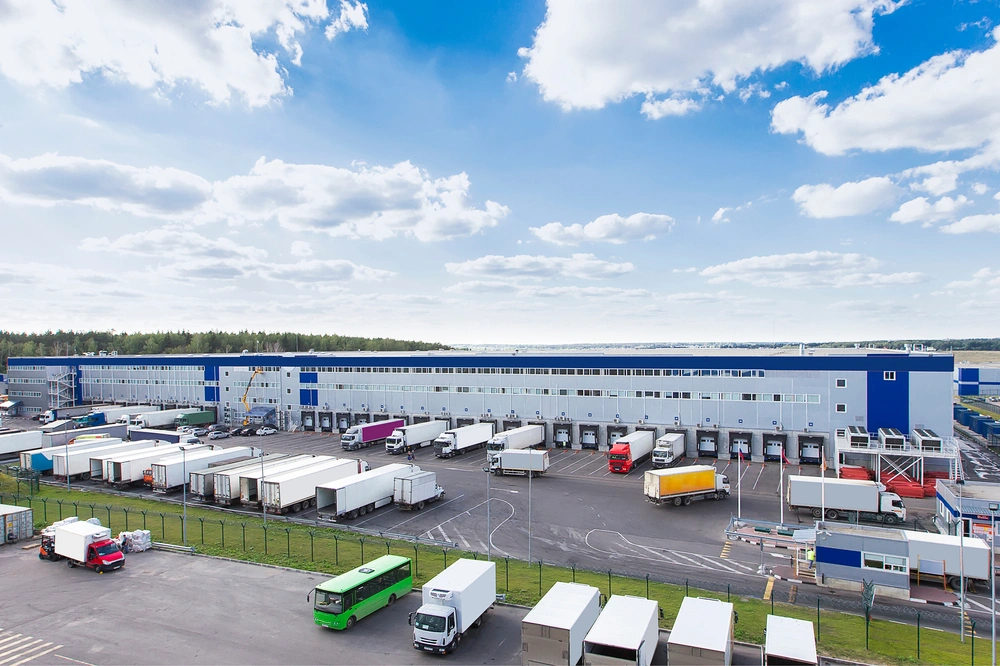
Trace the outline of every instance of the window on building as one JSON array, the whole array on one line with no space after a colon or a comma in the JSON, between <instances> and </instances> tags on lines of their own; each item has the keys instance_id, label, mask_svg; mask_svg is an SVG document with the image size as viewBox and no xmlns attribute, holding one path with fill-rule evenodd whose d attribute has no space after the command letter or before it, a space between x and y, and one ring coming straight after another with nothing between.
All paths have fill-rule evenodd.
<instances>
[{"instance_id":1,"label":"window on building","mask_svg":"<svg viewBox=\"0 0 1000 666\"><path fill-rule=\"evenodd\" d=\"M835 384L836 388L846 388L847 386L847 380L844 378L838 378L835 380Z\"/></svg>"},{"instance_id":2,"label":"window on building","mask_svg":"<svg viewBox=\"0 0 1000 666\"><path fill-rule=\"evenodd\" d=\"M863 568L904 573L908 571L908 558L906 557L864 552L862 554L862 564Z\"/></svg>"},{"instance_id":3,"label":"window on building","mask_svg":"<svg viewBox=\"0 0 1000 666\"><path fill-rule=\"evenodd\" d=\"M835 407L836 412L839 413L846 413L847 411L847 405L844 403L837 403Z\"/></svg>"},{"instance_id":4,"label":"window on building","mask_svg":"<svg viewBox=\"0 0 1000 666\"><path fill-rule=\"evenodd\" d=\"M884 374L884 380L887 381L895 381L896 377L896 375L895 371L885 371Z\"/></svg>"}]
</instances>

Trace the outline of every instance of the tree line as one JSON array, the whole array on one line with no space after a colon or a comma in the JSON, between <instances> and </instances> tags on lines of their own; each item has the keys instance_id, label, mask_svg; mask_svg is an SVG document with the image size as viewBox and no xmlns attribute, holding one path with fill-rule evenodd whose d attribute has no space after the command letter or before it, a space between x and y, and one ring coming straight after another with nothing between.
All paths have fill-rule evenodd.
<instances>
[{"instance_id":1,"label":"tree line","mask_svg":"<svg viewBox=\"0 0 1000 666\"><path fill-rule=\"evenodd\" d=\"M386 338L371 338L335 335L313 335L293 333L273 333L246 331L235 332L215 331L204 332L172 331L148 333L133 333L110 331L47 331L43 333L22 333L0 330L0 367L6 368L9 357L65 356L114 351L123 355L238 353L246 349L251 352L270 353L317 351L423 351L449 348L441 344Z\"/></svg>"}]
</instances>

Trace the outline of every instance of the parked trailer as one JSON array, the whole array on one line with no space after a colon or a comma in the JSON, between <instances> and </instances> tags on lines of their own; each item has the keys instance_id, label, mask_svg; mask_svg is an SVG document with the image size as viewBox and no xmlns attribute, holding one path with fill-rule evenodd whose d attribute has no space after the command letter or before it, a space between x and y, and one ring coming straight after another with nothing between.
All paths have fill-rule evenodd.
<instances>
[{"instance_id":1,"label":"parked trailer","mask_svg":"<svg viewBox=\"0 0 1000 666\"><path fill-rule=\"evenodd\" d=\"M96 435L105 435L124 440L128 439L128 427L124 424L108 424L108 425L78 429L60 432L46 433L43 436L42 447L51 446L55 447L60 446L64 446L68 443L75 440L79 441L81 437Z\"/></svg>"},{"instance_id":2,"label":"parked trailer","mask_svg":"<svg viewBox=\"0 0 1000 666\"><path fill-rule=\"evenodd\" d=\"M40 430L28 431L16 432L4 434L0 434L0 455L15 454L25 451L43 447L43 437Z\"/></svg>"},{"instance_id":3,"label":"parked trailer","mask_svg":"<svg viewBox=\"0 0 1000 666\"><path fill-rule=\"evenodd\" d=\"M423 509L425 504L438 500L444 495L445 491L436 481L436 473L431 471L419 471L408 475L396 477L394 483L393 503L402 510Z\"/></svg>"},{"instance_id":4,"label":"parked trailer","mask_svg":"<svg viewBox=\"0 0 1000 666\"><path fill-rule=\"evenodd\" d=\"M658 639L659 606L657 601L625 595L612 595L584 639L584 665L631 664L641 666L651 666Z\"/></svg>"},{"instance_id":5,"label":"parked trailer","mask_svg":"<svg viewBox=\"0 0 1000 666\"><path fill-rule=\"evenodd\" d=\"M183 435L175 431L149 428L130 428L128 435L132 441L146 440L170 442L171 443L180 443L180 440Z\"/></svg>"},{"instance_id":6,"label":"parked trailer","mask_svg":"<svg viewBox=\"0 0 1000 666\"><path fill-rule=\"evenodd\" d=\"M690 505L695 499L726 499L730 494L730 486L728 477L717 472L713 466L705 465L694 465L686 467L645 471L643 487L647 499L656 504L668 502L675 506Z\"/></svg>"},{"instance_id":7,"label":"parked trailer","mask_svg":"<svg viewBox=\"0 0 1000 666\"><path fill-rule=\"evenodd\" d=\"M556 582L523 619L521 624L522 666L541 664L552 665L577 666L582 658L584 639L601 613L600 590L595 587L579 583Z\"/></svg>"},{"instance_id":8,"label":"parked trailer","mask_svg":"<svg viewBox=\"0 0 1000 666\"><path fill-rule=\"evenodd\" d=\"M53 469L53 458L56 453L66 453L66 447L47 447L20 453L20 466L25 469L29 469L41 473L51 473ZM109 444L120 442L120 439L106 437L82 440L75 440L68 446L75 452L90 450Z\"/></svg>"},{"instance_id":9,"label":"parked trailer","mask_svg":"<svg viewBox=\"0 0 1000 666\"><path fill-rule=\"evenodd\" d=\"M263 472L260 468L249 470L239 477L239 502L245 505L260 504L259 487L261 479L266 480L287 472L310 467L318 463L334 459L334 456L308 456L303 458L293 458L275 464L273 468L265 467Z\"/></svg>"},{"instance_id":10,"label":"parked trailer","mask_svg":"<svg viewBox=\"0 0 1000 666\"><path fill-rule=\"evenodd\" d=\"M72 419L72 418L86 414L92 411L115 407L115 405L95 405L91 404L65 407L53 408L41 413L40 418L40 422L44 424L48 424L58 420Z\"/></svg>"},{"instance_id":11,"label":"parked trailer","mask_svg":"<svg viewBox=\"0 0 1000 666\"><path fill-rule=\"evenodd\" d=\"M608 454L608 464L609 472L620 473L627 473L651 457L654 446L655 432L647 430L638 430L617 440L612 446Z\"/></svg>"},{"instance_id":12,"label":"parked trailer","mask_svg":"<svg viewBox=\"0 0 1000 666\"><path fill-rule=\"evenodd\" d=\"M366 461L351 459L334 459L319 462L307 467L291 471L269 478L265 478L261 484L261 499L269 512L281 514L288 512L297 512L316 504L315 492L318 485L357 475L369 470L370 466Z\"/></svg>"},{"instance_id":13,"label":"parked trailer","mask_svg":"<svg viewBox=\"0 0 1000 666\"><path fill-rule=\"evenodd\" d=\"M545 428L541 425L528 425L497 433L487 442L488 460L502 451L528 449L542 445L545 441Z\"/></svg>"},{"instance_id":14,"label":"parked trailer","mask_svg":"<svg viewBox=\"0 0 1000 666\"><path fill-rule=\"evenodd\" d=\"M0 504L0 544L12 543L33 537L33 512L31 508L12 505Z\"/></svg>"},{"instance_id":15,"label":"parked trailer","mask_svg":"<svg viewBox=\"0 0 1000 666\"><path fill-rule=\"evenodd\" d=\"M405 451L432 445L435 439L446 431L448 427L448 422L443 420L433 420L411 425L395 429L386 440L385 449L388 454L397 454Z\"/></svg>"},{"instance_id":16,"label":"parked trailer","mask_svg":"<svg viewBox=\"0 0 1000 666\"><path fill-rule=\"evenodd\" d=\"M349 451L368 447L374 444L384 443L389 436L397 429L405 426L405 421L401 419L381 421L352 426L341 436L341 447Z\"/></svg>"},{"instance_id":17,"label":"parked trailer","mask_svg":"<svg viewBox=\"0 0 1000 666\"><path fill-rule=\"evenodd\" d=\"M685 446L684 435L680 433L667 433L656 439L652 455L652 465L654 469L659 469L674 466L685 456Z\"/></svg>"},{"instance_id":18,"label":"parked trailer","mask_svg":"<svg viewBox=\"0 0 1000 666\"><path fill-rule=\"evenodd\" d=\"M251 447L239 447L211 450L200 449L166 457L152 463L151 467L152 475L152 488L154 492L165 493L182 487L190 478L190 473L206 469L213 463L224 462L253 455L255 450Z\"/></svg>"},{"instance_id":19,"label":"parked trailer","mask_svg":"<svg viewBox=\"0 0 1000 666\"><path fill-rule=\"evenodd\" d=\"M463 636L472 627L481 625L485 614L496 602L496 562L460 559L423 585L422 592L422 605L407 618L413 629L413 647L419 650L442 654L453 652L459 645Z\"/></svg>"},{"instance_id":20,"label":"parked trailer","mask_svg":"<svg viewBox=\"0 0 1000 666\"><path fill-rule=\"evenodd\" d=\"M64 478L68 476L74 478L82 475L84 479L89 478L91 471L91 458L106 456L110 457L116 454L148 447L150 442L124 442L114 437L109 443L102 442L101 446L92 448L74 449L73 445L67 449L63 447L55 452L52 459L53 473L56 477ZM103 464L99 469L99 474L103 477Z\"/></svg>"},{"instance_id":21,"label":"parked trailer","mask_svg":"<svg viewBox=\"0 0 1000 666\"><path fill-rule=\"evenodd\" d=\"M209 467L205 469L190 472L189 486L188 491L189 497L197 501L209 501L214 497L215 489L215 474L248 470L253 466L260 467L261 462L259 456L251 459L243 459ZM287 454L268 454L263 457L267 462L288 457Z\"/></svg>"},{"instance_id":22,"label":"parked trailer","mask_svg":"<svg viewBox=\"0 0 1000 666\"><path fill-rule=\"evenodd\" d=\"M145 412L130 416L130 425L143 429L152 428L158 428L174 424L174 419L185 414L192 414L203 410L196 408L182 408L179 409Z\"/></svg>"},{"instance_id":23,"label":"parked trailer","mask_svg":"<svg viewBox=\"0 0 1000 666\"><path fill-rule=\"evenodd\" d=\"M949 535L901 530L907 542L909 565L912 574L918 573L945 576L953 589L959 589L963 568L967 584L973 589L978 585L985 586L980 589L989 589L990 551L988 543L980 538Z\"/></svg>"},{"instance_id":24,"label":"parked trailer","mask_svg":"<svg viewBox=\"0 0 1000 666\"><path fill-rule=\"evenodd\" d=\"M496 453L489 461L489 470L496 475L515 475L536 477L545 473L549 467L550 462L548 450L510 449Z\"/></svg>"},{"instance_id":25,"label":"parked trailer","mask_svg":"<svg viewBox=\"0 0 1000 666\"><path fill-rule=\"evenodd\" d=\"M216 412L213 410L203 410L177 416L173 422L174 427L193 426L207 426L216 423Z\"/></svg>"},{"instance_id":26,"label":"parked trailer","mask_svg":"<svg viewBox=\"0 0 1000 666\"><path fill-rule=\"evenodd\" d=\"M421 469L414 464L398 463L384 466L351 477L316 486L316 504L318 517L330 520L352 519L393 502L395 478L417 472Z\"/></svg>"},{"instance_id":27,"label":"parked trailer","mask_svg":"<svg viewBox=\"0 0 1000 666\"><path fill-rule=\"evenodd\" d=\"M494 423L479 423L446 431L434 441L435 456L440 457L449 457L484 447L493 435Z\"/></svg>"},{"instance_id":28,"label":"parked trailer","mask_svg":"<svg viewBox=\"0 0 1000 666\"><path fill-rule=\"evenodd\" d=\"M214 491L213 500L216 504L229 505L240 502L241 482L241 477L257 473L270 474L281 470L285 464L294 460L311 460L314 456L306 454L296 455L266 455L263 461L257 460L254 465L250 465L236 469L216 472L213 482Z\"/></svg>"},{"instance_id":29,"label":"parked trailer","mask_svg":"<svg viewBox=\"0 0 1000 666\"><path fill-rule=\"evenodd\" d=\"M163 446L159 446L117 455L105 461L104 483L112 485L125 486L143 482L144 472L150 468L153 463L180 451L181 447L177 445L168 444ZM190 455L195 451L208 449L207 445L184 445Z\"/></svg>"},{"instance_id":30,"label":"parked trailer","mask_svg":"<svg viewBox=\"0 0 1000 666\"><path fill-rule=\"evenodd\" d=\"M682 602L668 640L667 658L669 663L686 664L715 664L729 666L732 661L734 623L734 608L732 603L709 598L685 597Z\"/></svg>"},{"instance_id":31,"label":"parked trailer","mask_svg":"<svg viewBox=\"0 0 1000 666\"><path fill-rule=\"evenodd\" d=\"M890 524L905 521L906 511L901 498L897 494L885 491L885 486L874 481L833 478L824 479L816 477L792 475L789 479L786 499L791 510L807 509L817 518L821 517L823 506L826 510L826 520L855 517L862 519L883 522Z\"/></svg>"}]
</instances>

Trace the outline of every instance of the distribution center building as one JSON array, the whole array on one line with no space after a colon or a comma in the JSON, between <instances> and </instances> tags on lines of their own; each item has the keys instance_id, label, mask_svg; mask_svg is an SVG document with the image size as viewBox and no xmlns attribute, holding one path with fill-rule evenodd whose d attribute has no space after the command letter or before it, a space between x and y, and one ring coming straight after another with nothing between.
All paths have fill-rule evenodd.
<instances>
[{"instance_id":1,"label":"distribution center building","mask_svg":"<svg viewBox=\"0 0 1000 666\"><path fill-rule=\"evenodd\" d=\"M447 419L452 427L492 420L499 430L531 423L544 424L550 445L602 449L634 429L684 432L689 454L728 457L740 447L757 460L764 457L764 442L781 444L789 460L797 460L804 446L824 446L831 458L834 432L856 425L873 432L892 427L906 434L921 428L951 437L954 359L951 355L862 350L755 350L673 349L624 353L336 352L135 356L105 355L9 359L10 398L21 400L26 413L83 403L145 404L216 407L221 423L242 423L246 406L273 408L276 424L283 429L341 430L354 424L398 416L414 423L432 418Z\"/></svg>"}]
</instances>

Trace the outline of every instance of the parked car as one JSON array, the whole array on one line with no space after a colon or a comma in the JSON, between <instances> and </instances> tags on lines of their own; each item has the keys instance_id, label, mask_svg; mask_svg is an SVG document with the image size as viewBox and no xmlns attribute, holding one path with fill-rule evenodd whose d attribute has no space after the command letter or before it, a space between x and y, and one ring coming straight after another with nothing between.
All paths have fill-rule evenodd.
<instances>
[{"instance_id":1,"label":"parked car","mask_svg":"<svg viewBox=\"0 0 1000 666\"><path fill-rule=\"evenodd\" d=\"M208 436L208 440L214 440L226 438L230 438L230 433L226 431L212 431Z\"/></svg>"},{"instance_id":2,"label":"parked car","mask_svg":"<svg viewBox=\"0 0 1000 666\"><path fill-rule=\"evenodd\" d=\"M248 436L255 435L257 431L257 427L251 426L241 428L237 434L240 436Z\"/></svg>"},{"instance_id":3,"label":"parked car","mask_svg":"<svg viewBox=\"0 0 1000 666\"><path fill-rule=\"evenodd\" d=\"M271 435L277 433L277 429L269 426L265 426L260 428L256 430L256 435L261 436Z\"/></svg>"},{"instance_id":4,"label":"parked car","mask_svg":"<svg viewBox=\"0 0 1000 666\"><path fill-rule=\"evenodd\" d=\"M190 432L194 435L199 437L207 435L210 431L206 428L200 427L196 427Z\"/></svg>"},{"instance_id":5,"label":"parked car","mask_svg":"<svg viewBox=\"0 0 1000 666\"><path fill-rule=\"evenodd\" d=\"M177 428L177 432L183 434L189 434L193 432L194 428L193 426L182 426Z\"/></svg>"},{"instance_id":6,"label":"parked car","mask_svg":"<svg viewBox=\"0 0 1000 666\"><path fill-rule=\"evenodd\" d=\"M229 432L229 427L223 424L212 424L207 430L214 432L219 431L224 431Z\"/></svg>"}]
</instances>

